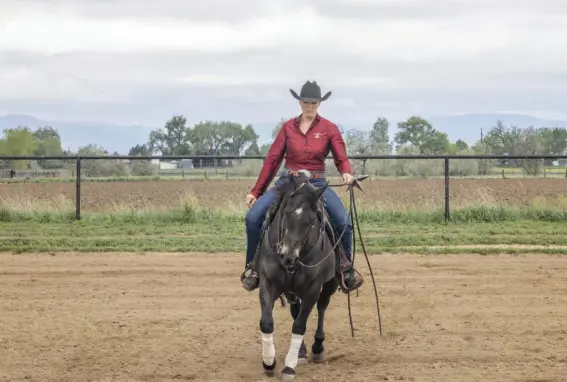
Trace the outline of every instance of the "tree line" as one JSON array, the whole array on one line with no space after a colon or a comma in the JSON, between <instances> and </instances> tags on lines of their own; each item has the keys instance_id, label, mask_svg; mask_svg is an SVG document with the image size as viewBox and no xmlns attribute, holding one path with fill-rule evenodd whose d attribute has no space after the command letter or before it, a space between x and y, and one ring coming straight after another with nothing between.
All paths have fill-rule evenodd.
<instances>
[{"instance_id":1,"label":"tree line","mask_svg":"<svg viewBox=\"0 0 567 382\"><path fill-rule=\"evenodd\" d=\"M413 116L397 124L397 131L391 140L389 134L389 121L379 116L369 131L351 130L344 131L345 139L350 155L382 155L395 154L420 155L440 155L444 154L463 155L508 155L512 156L527 155L562 155L567 153L567 129L563 127L538 127L530 126L526 128L515 126L506 126L500 120L475 142L470 146L460 138L451 143L447 134L437 130L424 118L417 116ZM536 175L540 173L545 165L550 165L552 161L530 160L506 160L500 161L483 159L478 161L452 161L454 166L452 173L467 175L485 175L494 166L507 166L522 167L529 175ZM417 170L418 173L433 171L438 172L429 161L421 161L420 165L423 170ZM366 172L366 160L357 162L360 171ZM413 175L401 170L395 171L395 175ZM399 165L404 162L392 162Z\"/></svg>"},{"instance_id":2,"label":"tree line","mask_svg":"<svg viewBox=\"0 0 567 382\"><path fill-rule=\"evenodd\" d=\"M390 138L390 123L385 117L378 117L368 130L347 129L338 126L343 134L349 155L414 154L457 154L536 155L561 155L567 152L567 129L563 127L529 127L505 126L500 120L471 146L461 139L451 142L446 134L436 129L425 119L419 116L412 116L396 124L395 134ZM127 155L263 155L269 150L270 144L258 145L258 135L251 124L245 125L229 121L203 121L191 126L184 115L174 115L160 128L150 132L146 142L135 144L129 151ZM25 125L3 130L3 136L0 140L0 155L57 156L120 155L116 153L110 153L102 147L88 144L74 152L63 149L58 131L50 126L42 126L33 131ZM84 168L88 176L104 175L111 176L132 174L139 175L150 175L153 171L148 161L136 161L130 165L110 161L85 161ZM492 161L467 161L476 163L473 169L470 164L453 171L483 174L496 164L524 167L528 173L537 174L546 163L534 160L496 162ZM28 161L14 161L10 163L0 163L0 168L29 169L61 169L71 165L70 161L41 160L36 162ZM389 172L393 175L423 175L432 170L430 164L422 164L423 170L408 170L408 162L389 162L388 166L382 161L382 171L375 170L376 174ZM368 161L354 161L358 172L368 172ZM283 118L273 127L272 138L276 135L284 122Z\"/></svg>"}]
</instances>

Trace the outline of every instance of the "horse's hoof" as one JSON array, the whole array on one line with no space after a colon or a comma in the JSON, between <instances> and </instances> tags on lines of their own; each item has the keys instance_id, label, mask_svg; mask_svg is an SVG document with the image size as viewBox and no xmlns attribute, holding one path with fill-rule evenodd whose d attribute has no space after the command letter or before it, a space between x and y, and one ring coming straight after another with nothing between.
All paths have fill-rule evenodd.
<instances>
[{"instance_id":1,"label":"horse's hoof","mask_svg":"<svg viewBox=\"0 0 567 382\"><path fill-rule=\"evenodd\" d=\"M318 354L314 353L312 353L312 359L313 363L319 363L324 362L325 358L325 353L324 351Z\"/></svg>"},{"instance_id":2,"label":"horse's hoof","mask_svg":"<svg viewBox=\"0 0 567 382\"><path fill-rule=\"evenodd\" d=\"M282 371L282 376L281 380L284 381L291 381L295 380L296 374L295 370L294 370L291 368L286 366Z\"/></svg>"},{"instance_id":3,"label":"horse's hoof","mask_svg":"<svg viewBox=\"0 0 567 382\"><path fill-rule=\"evenodd\" d=\"M275 375L276 365L276 361L274 358L274 362L273 365L270 366L266 365L263 361L262 363L265 375L272 377Z\"/></svg>"}]
</instances>

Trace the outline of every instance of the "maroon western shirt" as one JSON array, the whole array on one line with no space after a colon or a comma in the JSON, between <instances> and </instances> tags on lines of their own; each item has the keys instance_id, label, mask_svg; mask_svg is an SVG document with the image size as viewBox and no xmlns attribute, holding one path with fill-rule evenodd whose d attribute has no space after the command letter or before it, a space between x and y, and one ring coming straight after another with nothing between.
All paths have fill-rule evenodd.
<instances>
[{"instance_id":1,"label":"maroon western shirt","mask_svg":"<svg viewBox=\"0 0 567 382\"><path fill-rule=\"evenodd\" d=\"M258 198L262 195L273 179L285 156L287 169L296 170L306 169L315 172L325 171L325 160L331 150L335 165L341 174L351 173L351 167L347 156L345 143L337 126L328 120L318 115L315 119L306 134L302 133L299 127L300 117L293 118L284 123L267 154L256 184L251 190L251 194Z\"/></svg>"}]
</instances>

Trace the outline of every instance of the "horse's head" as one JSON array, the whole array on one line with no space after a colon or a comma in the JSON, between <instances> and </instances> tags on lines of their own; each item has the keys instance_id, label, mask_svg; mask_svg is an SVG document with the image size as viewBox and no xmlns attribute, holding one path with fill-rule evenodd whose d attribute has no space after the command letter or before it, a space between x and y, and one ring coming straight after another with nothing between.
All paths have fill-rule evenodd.
<instances>
[{"instance_id":1,"label":"horse's head","mask_svg":"<svg viewBox=\"0 0 567 382\"><path fill-rule=\"evenodd\" d=\"M318 201L323 194L328 185L319 188L314 186L309 182L309 178L303 175L293 177L289 185L287 201L282 212L281 240L279 250L279 254L283 264L288 267L292 267L296 265L299 259L301 250L304 245L317 218L317 207Z\"/></svg>"}]
</instances>

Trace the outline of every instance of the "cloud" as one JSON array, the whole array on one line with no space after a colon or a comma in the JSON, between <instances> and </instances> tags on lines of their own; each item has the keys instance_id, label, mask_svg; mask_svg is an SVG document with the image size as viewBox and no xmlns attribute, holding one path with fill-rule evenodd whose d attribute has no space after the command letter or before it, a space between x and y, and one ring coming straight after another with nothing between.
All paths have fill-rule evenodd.
<instances>
[{"instance_id":1,"label":"cloud","mask_svg":"<svg viewBox=\"0 0 567 382\"><path fill-rule=\"evenodd\" d=\"M555 0L420 0L293 0L191 1L171 0L162 2L73 0L4 0L0 17L0 98L3 110L12 109L32 114L36 111L121 120L147 118L153 123L176 112L194 113L200 118L215 118L220 115L256 120L278 120L281 114L297 112L288 88L298 89L305 80L314 79L333 94L326 107L342 119L363 119L382 110L397 116L409 113L440 114L466 110L545 110L564 114L567 89L567 25L564 21L567 13L567 2Z\"/></svg>"},{"instance_id":2,"label":"cloud","mask_svg":"<svg viewBox=\"0 0 567 382\"><path fill-rule=\"evenodd\" d=\"M30 10L15 12L5 26L0 43L0 50L24 50L49 54L77 51L106 52L155 52L173 50L214 53L236 52L245 49L296 49L302 47L339 50L343 54L357 54L367 58L389 57L405 59L427 59L457 55L468 57L504 47L513 41L513 31L531 15L522 13L503 20L498 14L477 13L457 15L451 18L436 19L396 18L379 22L371 18L360 20L349 18L340 18L322 15L312 6L304 6L289 11L265 16L251 15L234 23L214 21L187 22L181 18L134 19L113 17L105 18L91 18L78 12L71 12L65 7L59 12L50 12ZM218 13L230 12L221 8Z\"/></svg>"}]
</instances>

